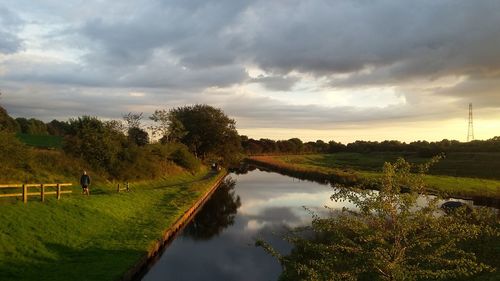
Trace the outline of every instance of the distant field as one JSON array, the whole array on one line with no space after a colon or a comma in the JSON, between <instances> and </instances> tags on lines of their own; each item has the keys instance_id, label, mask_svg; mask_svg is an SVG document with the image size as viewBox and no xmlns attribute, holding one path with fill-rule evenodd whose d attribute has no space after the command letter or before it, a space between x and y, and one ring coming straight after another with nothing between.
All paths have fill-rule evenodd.
<instances>
[{"instance_id":1,"label":"distant field","mask_svg":"<svg viewBox=\"0 0 500 281\"><path fill-rule=\"evenodd\" d=\"M408 161L412 163L422 163L428 161L429 158L420 157L415 153L406 153L379 152L375 153L347 153L325 154L279 156L280 159L287 163L307 165L318 166L330 168L349 169L360 171L378 172L381 171L384 162L393 162L399 157L403 157ZM495 179L500 180L500 153L448 153L445 158L431 168L429 174L440 175L445 175L457 177L465 177L491 179Z\"/></svg>"},{"instance_id":2,"label":"distant field","mask_svg":"<svg viewBox=\"0 0 500 281\"><path fill-rule=\"evenodd\" d=\"M24 143L30 146L38 147L43 148L55 148L57 149L62 147L62 137L58 136L44 135L35 135L21 134L17 134L17 137Z\"/></svg>"},{"instance_id":3,"label":"distant field","mask_svg":"<svg viewBox=\"0 0 500 281\"><path fill-rule=\"evenodd\" d=\"M392 162L399 157L403 157L411 163L422 163L430 160L414 154L380 153L369 153L365 154L355 153L338 153L334 154L296 155L274 156L254 156L250 158L255 161L266 164L278 170L287 171L302 174L307 174L314 178L333 177L340 182L352 182L356 179L376 180L380 177L384 162ZM429 188L435 191L442 192L452 196L463 197L473 197L500 198L500 154L496 153L491 154L483 153L458 153L450 154L431 169L430 174L424 177Z\"/></svg>"}]
</instances>

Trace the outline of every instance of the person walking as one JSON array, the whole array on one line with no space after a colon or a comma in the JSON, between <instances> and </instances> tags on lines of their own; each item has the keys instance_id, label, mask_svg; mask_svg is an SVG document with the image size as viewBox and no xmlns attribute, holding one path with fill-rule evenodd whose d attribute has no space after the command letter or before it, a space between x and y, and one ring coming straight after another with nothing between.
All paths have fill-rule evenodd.
<instances>
[{"instance_id":1,"label":"person walking","mask_svg":"<svg viewBox=\"0 0 500 281\"><path fill-rule=\"evenodd\" d=\"M90 195L89 189L90 183L91 185L91 180L89 174L88 176L86 171L83 171L83 173L80 179L80 183L82 187L83 190L82 194L86 195Z\"/></svg>"}]
</instances>

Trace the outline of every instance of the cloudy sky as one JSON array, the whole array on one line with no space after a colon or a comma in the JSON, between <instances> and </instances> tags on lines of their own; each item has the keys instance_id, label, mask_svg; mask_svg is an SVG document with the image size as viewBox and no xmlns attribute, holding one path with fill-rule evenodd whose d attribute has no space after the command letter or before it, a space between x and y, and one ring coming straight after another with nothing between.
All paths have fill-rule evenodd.
<instances>
[{"instance_id":1,"label":"cloudy sky","mask_svg":"<svg viewBox=\"0 0 500 281\"><path fill-rule=\"evenodd\" d=\"M397 139L401 141L454 139L465 140L467 136L468 103L473 103L475 134L478 140L500 135L500 1L440 0L419 1L381 0L320 1L296 0L283 1L193 0L176 1L28 0L0 0L0 90L3 94L0 102L12 115L38 118L47 121L85 115L95 115L104 119L117 118L130 111L148 115L157 109L200 103L204 103L219 107L236 120L239 132L255 138L285 139L297 136L305 140L335 140L340 141Z\"/></svg>"}]
</instances>

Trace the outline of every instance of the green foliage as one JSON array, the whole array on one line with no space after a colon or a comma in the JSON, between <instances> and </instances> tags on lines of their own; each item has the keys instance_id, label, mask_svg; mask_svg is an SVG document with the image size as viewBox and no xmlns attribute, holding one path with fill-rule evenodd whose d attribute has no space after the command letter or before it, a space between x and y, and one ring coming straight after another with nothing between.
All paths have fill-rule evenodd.
<instances>
[{"instance_id":1,"label":"green foliage","mask_svg":"<svg viewBox=\"0 0 500 281\"><path fill-rule=\"evenodd\" d=\"M30 146L42 148L53 148L57 149L62 148L62 143L63 139L61 136L51 135L40 135L20 134L15 135L25 144Z\"/></svg>"},{"instance_id":2,"label":"green foliage","mask_svg":"<svg viewBox=\"0 0 500 281\"><path fill-rule=\"evenodd\" d=\"M83 159L88 162L90 166L103 171L112 172L116 172L115 166L119 165L118 160L118 155L127 142L125 136L120 132L116 132L106 127L104 123L95 117L85 116L69 120L69 130L65 140L64 149L67 153Z\"/></svg>"},{"instance_id":3,"label":"green foliage","mask_svg":"<svg viewBox=\"0 0 500 281\"><path fill-rule=\"evenodd\" d=\"M254 140L256 139L246 138L242 140L242 146L245 152L250 155L263 154L292 154L315 153L332 153L343 152L362 153L385 152L391 152L406 153L411 152L416 153L422 157L431 157L441 153L458 152L500 152L500 137L495 137L488 140L477 140L469 142L460 142L456 140L449 140L445 139L436 142L416 141L409 143L402 142L395 140L386 140L381 142L373 141L356 141L346 145L338 142L332 141L326 143L321 140L314 142L311 141L303 143L297 138L276 141L268 139Z\"/></svg>"},{"instance_id":4,"label":"green foliage","mask_svg":"<svg viewBox=\"0 0 500 281\"><path fill-rule=\"evenodd\" d=\"M0 183L17 182L15 183L28 182L52 182L71 181L79 176L79 174L84 166L82 162L65 154L61 151L38 150L31 148L19 141L13 133L0 132L0 157L2 160L0 167Z\"/></svg>"},{"instance_id":5,"label":"green foliage","mask_svg":"<svg viewBox=\"0 0 500 281\"><path fill-rule=\"evenodd\" d=\"M169 114L170 118L169 129L169 134L178 137L182 143L186 144L195 155L205 158L211 155L216 155L222 158L227 162L232 157L240 152L241 148L239 137L235 127L235 121L229 118L219 109L206 105L189 106L181 107L170 110Z\"/></svg>"},{"instance_id":6,"label":"green foliage","mask_svg":"<svg viewBox=\"0 0 500 281\"><path fill-rule=\"evenodd\" d=\"M47 128L47 132L51 135L58 136L62 136L66 135L69 129L69 125L67 122L55 120L52 120L52 121L46 124Z\"/></svg>"},{"instance_id":7,"label":"green foliage","mask_svg":"<svg viewBox=\"0 0 500 281\"><path fill-rule=\"evenodd\" d=\"M333 200L348 200L354 204L355 209L331 210L333 215L326 217L314 216L311 226L293 232L285 238L295 246L289 256L281 256L267 243L260 241L259 244L277 257L284 269L282 276L282 280L448 280L454 278L468 278L481 272L494 270L493 266L478 260L473 250L467 250L460 246L470 243L478 243L486 237L500 238L500 224L495 215L487 209L469 210L462 208L446 216L439 208L439 199L425 195L426 203L418 203L419 194L425 194L425 186L423 176L430 163L421 165L417 174L411 172L412 166L402 158L393 163L385 163L381 191L374 191L341 187L332 196ZM399 193L402 188L409 189L409 193Z\"/></svg>"},{"instance_id":8,"label":"green foliage","mask_svg":"<svg viewBox=\"0 0 500 281\"><path fill-rule=\"evenodd\" d=\"M149 137L148 133L144 130L140 128L136 127L133 127L128 130L128 137L129 141L138 146L144 146L149 143Z\"/></svg>"},{"instance_id":9,"label":"green foliage","mask_svg":"<svg viewBox=\"0 0 500 281\"><path fill-rule=\"evenodd\" d=\"M9 177L13 175L20 176L26 176L24 171L21 175L18 170L29 170L29 163L32 157L28 148L22 143L18 140L14 134L6 131L0 131L0 157L1 161L0 170L0 179L4 179Z\"/></svg>"},{"instance_id":10,"label":"green foliage","mask_svg":"<svg viewBox=\"0 0 500 281\"><path fill-rule=\"evenodd\" d=\"M24 134L33 135L48 135L47 126L43 121L32 118L28 119L20 117L15 119L16 121L19 125L20 129L20 133Z\"/></svg>"},{"instance_id":11,"label":"green foliage","mask_svg":"<svg viewBox=\"0 0 500 281\"><path fill-rule=\"evenodd\" d=\"M187 147L183 145L179 145L177 149L172 153L170 157L176 164L189 170L194 172L198 171L201 165L201 161L194 156L188 149Z\"/></svg>"},{"instance_id":12,"label":"green foliage","mask_svg":"<svg viewBox=\"0 0 500 281\"><path fill-rule=\"evenodd\" d=\"M0 106L0 131L16 132L19 131L19 126L15 120L9 116L7 112L4 108Z\"/></svg>"}]
</instances>

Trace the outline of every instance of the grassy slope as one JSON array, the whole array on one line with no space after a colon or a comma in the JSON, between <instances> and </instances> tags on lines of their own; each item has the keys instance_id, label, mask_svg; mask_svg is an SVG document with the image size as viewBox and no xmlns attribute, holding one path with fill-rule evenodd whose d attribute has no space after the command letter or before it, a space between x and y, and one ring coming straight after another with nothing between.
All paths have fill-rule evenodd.
<instances>
[{"instance_id":1,"label":"grassy slope","mask_svg":"<svg viewBox=\"0 0 500 281\"><path fill-rule=\"evenodd\" d=\"M32 200L27 204L0 201L0 280L116 280L146 252L155 239L159 238L163 230L173 223L217 178L208 176L206 170L194 175L186 173L153 182L131 185L132 193L114 193L112 186L93 187L93 196L86 197L77 193L57 201L52 197L44 204Z\"/></svg>"},{"instance_id":2,"label":"grassy slope","mask_svg":"<svg viewBox=\"0 0 500 281\"><path fill-rule=\"evenodd\" d=\"M447 158L443 160L431 170L432 175L425 176L430 188L456 196L480 196L500 198L500 179L500 172L493 167L500 167L500 155L478 154L463 153L461 154L450 154ZM377 178L380 174L384 162L389 161L393 161L402 155L401 154L391 153L373 153L369 154L349 153L336 153L338 154L318 155L257 156L255 159L286 168L292 168L323 173L328 173L341 174L351 171L363 178ZM419 157L413 154L404 156L412 163L421 163L429 159ZM454 176L459 174L461 177ZM474 176L479 178L472 178Z\"/></svg>"}]
</instances>

